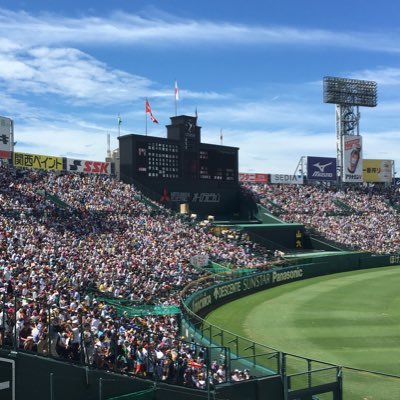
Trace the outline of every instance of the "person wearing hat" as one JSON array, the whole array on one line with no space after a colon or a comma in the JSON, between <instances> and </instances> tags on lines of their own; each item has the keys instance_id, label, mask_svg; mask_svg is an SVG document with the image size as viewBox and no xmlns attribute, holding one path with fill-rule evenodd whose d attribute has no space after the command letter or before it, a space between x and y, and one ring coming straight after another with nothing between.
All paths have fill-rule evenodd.
<instances>
[{"instance_id":1,"label":"person wearing hat","mask_svg":"<svg viewBox=\"0 0 400 400\"><path fill-rule=\"evenodd\" d=\"M198 374L198 378L197 378L195 383L197 388L202 389L206 389L206 383L205 374L202 372Z\"/></svg>"},{"instance_id":2,"label":"person wearing hat","mask_svg":"<svg viewBox=\"0 0 400 400\"><path fill-rule=\"evenodd\" d=\"M70 347L71 356L72 360L77 361L79 360L79 356L80 342L81 334L80 329L79 322L77 317L76 317L72 319L72 329L71 327L72 334L71 338Z\"/></svg>"},{"instance_id":3,"label":"person wearing hat","mask_svg":"<svg viewBox=\"0 0 400 400\"><path fill-rule=\"evenodd\" d=\"M85 363L86 361L87 365L93 365L94 347L94 343L95 333L90 330L90 326L85 326L83 334L83 348L85 359Z\"/></svg>"},{"instance_id":4,"label":"person wearing hat","mask_svg":"<svg viewBox=\"0 0 400 400\"><path fill-rule=\"evenodd\" d=\"M234 382L240 381L241 380L240 377L240 371L237 369L235 369L232 374L231 376L231 380Z\"/></svg>"},{"instance_id":5,"label":"person wearing hat","mask_svg":"<svg viewBox=\"0 0 400 400\"><path fill-rule=\"evenodd\" d=\"M37 350L38 354L47 355L48 355L49 351L49 345L47 329L45 326L40 332L39 337L39 339L37 343Z\"/></svg>"}]
</instances>

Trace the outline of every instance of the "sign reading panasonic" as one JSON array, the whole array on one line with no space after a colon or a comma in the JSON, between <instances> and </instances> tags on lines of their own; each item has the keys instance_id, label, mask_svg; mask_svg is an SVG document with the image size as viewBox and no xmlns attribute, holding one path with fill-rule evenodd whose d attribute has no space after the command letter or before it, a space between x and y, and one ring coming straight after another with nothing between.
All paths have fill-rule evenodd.
<instances>
[{"instance_id":1,"label":"sign reading panasonic","mask_svg":"<svg viewBox=\"0 0 400 400\"><path fill-rule=\"evenodd\" d=\"M307 158L307 180L331 181L335 181L337 179L336 164L336 158L319 157L315 157L309 156Z\"/></svg>"},{"instance_id":2,"label":"sign reading panasonic","mask_svg":"<svg viewBox=\"0 0 400 400\"><path fill-rule=\"evenodd\" d=\"M272 274L272 282L277 282L288 281L300 278L304 277L303 276L303 269L299 268L299 269L289 271L281 272L275 272L275 270Z\"/></svg>"}]
</instances>

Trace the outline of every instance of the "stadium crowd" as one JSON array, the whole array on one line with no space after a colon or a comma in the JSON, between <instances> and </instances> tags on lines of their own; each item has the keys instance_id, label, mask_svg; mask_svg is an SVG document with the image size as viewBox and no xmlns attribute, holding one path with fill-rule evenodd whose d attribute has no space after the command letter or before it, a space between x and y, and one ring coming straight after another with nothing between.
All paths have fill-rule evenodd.
<instances>
[{"instance_id":1,"label":"stadium crowd","mask_svg":"<svg viewBox=\"0 0 400 400\"><path fill-rule=\"evenodd\" d=\"M18 169L2 166L0 171L0 293L2 297L0 315L0 342L14 347L73 361L83 360L90 365L145 376L155 376L159 379L196 387L204 386L205 373L204 354L199 346L185 342L180 335L178 321L172 316L134 316L126 314L119 315L114 307L98 300L98 293L147 305L178 305L180 289L205 273L192 267L189 261L193 255L207 254L211 260L229 264L231 268L262 267L270 256L256 252L253 244L246 242L240 244L217 237L198 225L186 223L164 208L157 209L141 201L139 193L132 185L127 185L107 176L50 172ZM213 382L220 382L230 377L216 361L213 373Z\"/></svg>"},{"instance_id":2,"label":"stadium crowd","mask_svg":"<svg viewBox=\"0 0 400 400\"><path fill-rule=\"evenodd\" d=\"M283 185L247 184L246 187L254 192L261 204L273 213L278 214L284 221L302 223L311 230L317 232L327 239L355 250L361 250L376 253L400 253L400 215L396 208L400 203L400 192L398 187L394 186L385 188L381 186L369 187L360 186L341 189L330 187L310 185Z\"/></svg>"},{"instance_id":3,"label":"stadium crowd","mask_svg":"<svg viewBox=\"0 0 400 400\"><path fill-rule=\"evenodd\" d=\"M249 371L225 371L224 363L214 359L208 383L204 348L180 334L178 317L171 315L153 315L139 316L119 311L104 300L104 296L127 300L139 305L179 306L179 294L184 287L204 275L204 270L194 268L190 262L192 256L206 255L213 261L238 269L264 269L273 259L273 255L229 229L218 237L205 227L182 220L168 209L145 202L134 186L123 184L110 176L51 172L17 169L2 165L0 172L0 344L56 357L73 362L84 362L89 365L203 389L207 384L250 379ZM264 206L287 221L303 223L323 234L326 238L353 248L378 253L400 252L400 217L394 208L400 201L399 190L375 192L369 188L340 190L306 185L248 185Z\"/></svg>"}]
</instances>

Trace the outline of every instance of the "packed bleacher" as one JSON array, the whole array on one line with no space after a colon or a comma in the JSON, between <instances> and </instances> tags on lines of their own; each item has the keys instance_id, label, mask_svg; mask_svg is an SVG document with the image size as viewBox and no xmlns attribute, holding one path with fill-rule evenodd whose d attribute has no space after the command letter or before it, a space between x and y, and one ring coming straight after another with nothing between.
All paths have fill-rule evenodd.
<instances>
[{"instance_id":1,"label":"packed bleacher","mask_svg":"<svg viewBox=\"0 0 400 400\"><path fill-rule=\"evenodd\" d=\"M141 194L134 186L124 184L109 176L63 173L18 169L2 165L0 174L0 345L106 369L202 389L207 385L204 349L191 338L182 337L176 315L137 315L119 311L111 304L104 301L105 297L124 300L140 305L179 306L181 289L206 274L204 270L192 266L189 259L196 255L207 255L210 260L238 270L247 269L262 270L276 259L271 249L263 249L235 230L227 229L218 237L208 227L186 221L167 209L142 201ZM400 252L399 214L396 210L400 200L397 188L378 191L364 188L341 190L303 185L247 185L264 206L287 221L300 222L322 234L327 239L357 249L380 253ZM225 365L214 359L212 366L212 383L248 379L248 371L225 371Z\"/></svg>"},{"instance_id":2,"label":"packed bleacher","mask_svg":"<svg viewBox=\"0 0 400 400\"><path fill-rule=\"evenodd\" d=\"M302 223L312 231L317 232L329 241L335 242L353 250L361 250L374 253L387 254L400 252L400 215L398 211L400 200L399 188L395 186L387 187L378 186L372 187L359 186L342 188L308 185L285 185L247 184L246 187L254 192L261 204L274 214L278 214L280 218L288 222Z\"/></svg>"},{"instance_id":3,"label":"packed bleacher","mask_svg":"<svg viewBox=\"0 0 400 400\"><path fill-rule=\"evenodd\" d=\"M140 193L131 185L124 184L108 176L60 173L19 169L3 166L0 170L0 345L33 352L66 360L141 376L155 377L160 380L201 388L204 384L204 355L201 346L180 335L177 317L165 315L136 316L117 312L114 307L99 299L103 295L147 305L179 305L179 292L186 285L205 273L189 265L190 256L206 253L211 260L228 264L232 269L263 267L271 255L258 251L254 244L226 240L210 233L206 228L196 224L188 224L166 209L154 208L140 200ZM215 360L214 383L231 378Z\"/></svg>"}]
</instances>

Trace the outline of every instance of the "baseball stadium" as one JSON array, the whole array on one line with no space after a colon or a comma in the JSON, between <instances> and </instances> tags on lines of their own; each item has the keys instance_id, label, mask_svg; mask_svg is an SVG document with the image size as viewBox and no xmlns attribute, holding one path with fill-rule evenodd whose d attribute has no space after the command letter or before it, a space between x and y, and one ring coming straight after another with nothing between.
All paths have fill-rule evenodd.
<instances>
[{"instance_id":1,"label":"baseball stadium","mask_svg":"<svg viewBox=\"0 0 400 400\"><path fill-rule=\"evenodd\" d=\"M360 106L376 106L376 82L329 77L324 78L324 102L337 104L337 157L303 156L294 174L239 173L239 148L203 143L196 116L172 116L165 138L132 134L119 137L119 147L102 162L15 152L13 119L1 116L0 245L0 395L2 400L30 397L43 399L156 400L172 399L267 400L394 400L400 398L400 266L400 188L392 160L368 160L362 158L362 139L350 115Z\"/></svg>"}]
</instances>

